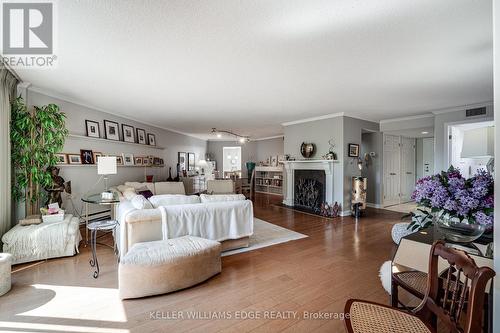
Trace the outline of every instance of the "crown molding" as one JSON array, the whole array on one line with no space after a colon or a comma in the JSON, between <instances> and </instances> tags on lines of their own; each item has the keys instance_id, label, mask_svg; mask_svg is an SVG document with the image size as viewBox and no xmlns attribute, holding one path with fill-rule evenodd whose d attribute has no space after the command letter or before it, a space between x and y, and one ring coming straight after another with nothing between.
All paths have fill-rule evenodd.
<instances>
[{"instance_id":1,"label":"crown molding","mask_svg":"<svg viewBox=\"0 0 500 333\"><path fill-rule=\"evenodd\" d=\"M390 123L395 122L405 121L412 120L429 118L434 117L434 114L430 113L425 114L412 116L411 116L395 118L380 120L380 124Z\"/></svg>"},{"instance_id":2,"label":"crown molding","mask_svg":"<svg viewBox=\"0 0 500 333\"><path fill-rule=\"evenodd\" d=\"M484 102L476 103L457 106L446 108L438 109L430 111L432 114L437 115L446 113L459 111L463 111L467 109L483 107L489 106L493 105L493 101L486 101Z\"/></svg>"},{"instance_id":3,"label":"crown molding","mask_svg":"<svg viewBox=\"0 0 500 333\"><path fill-rule=\"evenodd\" d=\"M74 104L108 114L125 119L133 121L156 128L179 134L198 139L204 141L209 141L201 137L174 129L147 122L133 117L126 116L107 110L91 105L84 103L60 94L35 86L31 85L27 87L28 92L31 91L41 94Z\"/></svg>"},{"instance_id":4,"label":"crown molding","mask_svg":"<svg viewBox=\"0 0 500 333\"><path fill-rule=\"evenodd\" d=\"M284 135L282 134L280 135L273 136L267 137L259 138L251 140L252 141L261 141L274 139L279 138L284 138Z\"/></svg>"},{"instance_id":5,"label":"crown molding","mask_svg":"<svg viewBox=\"0 0 500 333\"><path fill-rule=\"evenodd\" d=\"M321 120L339 117L344 116L344 112L340 112L340 113L329 114L321 116L314 117L301 119L293 121L285 122L280 125L287 127L285 126L288 126L303 123L311 122Z\"/></svg>"}]
</instances>

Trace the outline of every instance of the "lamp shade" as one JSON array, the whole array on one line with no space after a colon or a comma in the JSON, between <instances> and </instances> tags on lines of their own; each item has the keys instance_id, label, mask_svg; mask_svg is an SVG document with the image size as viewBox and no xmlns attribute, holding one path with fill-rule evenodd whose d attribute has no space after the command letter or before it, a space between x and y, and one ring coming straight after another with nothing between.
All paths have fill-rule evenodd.
<instances>
[{"instance_id":1,"label":"lamp shade","mask_svg":"<svg viewBox=\"0 0 500 333\"><path fill-rule=\"evenodd\" d=\"M103 175L116 174L117 172L117 161L115 156L99 156L97 159L97 172L99 175Z\"/></svg>"},{"instance_id":2,"label":"lamp shade","mask_svg":"<svg viewBox=\"0 0 500 333\"><path fill-rule=\"evenodd\" d=\"M461 154L461 158L473 158L494 157L494 127L490 127L486 127L468 130L464 132L463 142Z\"/></svg>"}]
</instances>

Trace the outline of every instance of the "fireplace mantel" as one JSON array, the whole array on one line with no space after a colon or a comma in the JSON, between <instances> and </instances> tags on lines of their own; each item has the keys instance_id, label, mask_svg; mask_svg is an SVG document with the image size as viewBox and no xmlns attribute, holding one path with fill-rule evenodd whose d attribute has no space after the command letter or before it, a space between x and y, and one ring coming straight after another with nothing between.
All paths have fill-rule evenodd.
<instances>
[{"instance_id":1,"label":"fireplace mantel","mask_svg":"<svg viewBox=\"0 0 500 333\"><path fill-rule=\"evenodd\" d=\"M324 170L326 177L326 187L325 200L329 203L333 203L333 180L334 174L333 170L335 164L340 162L337 160L311 159L303 160L283 161L286 173L286 183L285 181L286 188L284 195L283 204L290 206L294 206L294 170Z\"/></svg>"}]
</instances>

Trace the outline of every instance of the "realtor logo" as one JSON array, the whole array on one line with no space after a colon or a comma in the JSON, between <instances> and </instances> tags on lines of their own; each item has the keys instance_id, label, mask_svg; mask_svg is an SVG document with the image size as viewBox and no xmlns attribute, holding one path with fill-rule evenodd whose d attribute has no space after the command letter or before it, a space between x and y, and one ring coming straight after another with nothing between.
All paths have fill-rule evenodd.
<instances>
[{"instance_id":1,"label":"realtor logo","mask_svg":"<svg viewBox=\"0 0 500 333\"><path fill-rule=\"evenodd\" d=\"M53 53L53 3L3 3L3 55L11 54L20 55L33 54L44 55Z\"/></svg>"}]
</instances>

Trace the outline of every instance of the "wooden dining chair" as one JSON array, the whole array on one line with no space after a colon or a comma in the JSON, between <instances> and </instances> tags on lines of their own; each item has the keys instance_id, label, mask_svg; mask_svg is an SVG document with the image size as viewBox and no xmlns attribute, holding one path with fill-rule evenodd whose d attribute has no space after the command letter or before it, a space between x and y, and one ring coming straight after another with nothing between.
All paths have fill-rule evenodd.
<instances>
[{"instance_id":1,"label":"wooden dining chair","mask_svg":"<svg viewBox=\"0 0 500 333\"><path fill-rule=\"evenodd\" d=\"M478 267L472 258L462 251L446 247L444 241L436 241L431 248L429 264L427 288L422 303L412 312L408 312L377 303L354 299L348 300L345 307L346 318L345 323L348 333L367 333L371 332L386 333L407 333L436 332L437 321L443 323L447 332L458 333L472 333L481 332L483 307L486 287L489 280L495 276L495 272L487 267ZM443 258L448 265L447 274L441 286L438 268L439 258ZM461 319L466 303L466 317Z\"/></svg>"}]
</instances>

